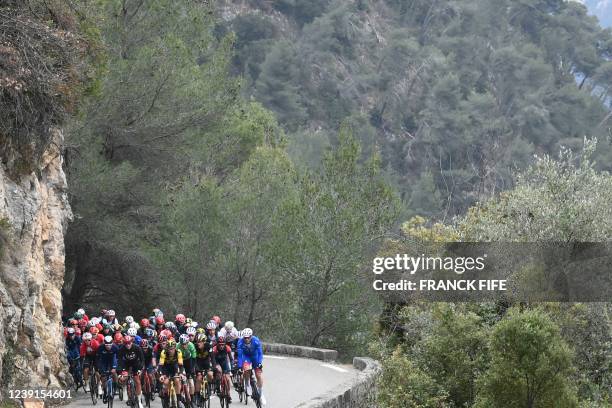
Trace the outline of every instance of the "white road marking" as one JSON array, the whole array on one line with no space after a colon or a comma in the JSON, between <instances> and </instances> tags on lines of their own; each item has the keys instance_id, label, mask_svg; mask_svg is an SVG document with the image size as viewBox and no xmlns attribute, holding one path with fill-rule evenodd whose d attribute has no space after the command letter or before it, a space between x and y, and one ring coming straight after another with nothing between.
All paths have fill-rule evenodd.
<instances>
[{"instance_id":1,"label":"white road marking","mask_svg":"<svg viewBox=\"0 0 612 408\"><path fill-rule=\"evenodd\" d=\"M321 366L335 370L341 372L347 372L349 371L345 369L340 367L329 364L321 364Z\"/></svg>"},{"instance_id":2,"label":"white road marking","mask_svg":"<svg viewBox=\"0 0 612 408\"><path fill-rule=\"evenodd\" d=\"M271 355L266 355L268 354L264 355L264 358L277 359L283 360L287 359L287 357Z\"/></svg>"}]
</instances>

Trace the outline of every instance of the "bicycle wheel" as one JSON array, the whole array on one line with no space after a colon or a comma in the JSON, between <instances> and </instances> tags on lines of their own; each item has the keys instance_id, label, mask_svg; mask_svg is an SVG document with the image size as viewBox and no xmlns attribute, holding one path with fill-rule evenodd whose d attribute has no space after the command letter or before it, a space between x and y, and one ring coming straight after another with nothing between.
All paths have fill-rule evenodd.
<instances>
[{"instance_id":1,"label":"bicycle wheel","mask_svg":"<svg viewBox=\"0 0 612 408\"><path fill-rule=\"evenodd\" d=\"M252 391L252 398L255 403L257 408L261 408L261 404L260 399L259 392L256 381L253 377L253 374L251 374L251 378L250 383Z\"/></svg>"},{"instance_id":2,"label":"bicycle wheel","mask_svg":"<svg viewBox=\"0 0 612 408\"><path fill-rule=\"evenodd\" d=\"M89 379L90 394L93 405L96 405L98 397L97 390L98 385L97 382L96 374L94 369L90 369L90 381Z\"/></svg>"},{"instance_id":3,"label":"bicycle wheel","mask_svg":"<svg viewBox=\"0 0 612 408\"><path fill-rule=\"evenodd\" d=\"M123 401L123 385L120 383L119 382L116 386L116 389L118 393L119 400L122 401Z\"/></svg>"},{"instance_id":4,"label":"bicycle wheel","mask_svg":"<svg viewBox=\"0 0 612 408\"><path fill-rule=\"evenodd\" d=\"M114 399L114 390L112 376L107 382L106 393L107 391L107 406L108 408L112 408ZM108 376L111 376L110 372Z\"/></svg>"},{"instance_id":5,"label":"bicycle wheel","mask_svg":"<svg viewBox=\"0 0 612 408\"><path fill-rule=\"evenodd\" d=\"M152 390L150 378L146 370L144 370L143 373L143 377L141 381L143 385L143 392L145 399L145 407L150 408L151 400L151 390Z\"/></svg>"},{"instance_id":6,"label":"bicycle wheel","mask_svg":"<svg viewBox=\"0 0 612 408\"><path fill-rule=\"evenodd\" d=\"M126 388L127 392L127 399L128 405L134 408L138 406L137 398L135 390L135 383L131 375L128 374L128 380Z\"/></svg>"}]
</instances>

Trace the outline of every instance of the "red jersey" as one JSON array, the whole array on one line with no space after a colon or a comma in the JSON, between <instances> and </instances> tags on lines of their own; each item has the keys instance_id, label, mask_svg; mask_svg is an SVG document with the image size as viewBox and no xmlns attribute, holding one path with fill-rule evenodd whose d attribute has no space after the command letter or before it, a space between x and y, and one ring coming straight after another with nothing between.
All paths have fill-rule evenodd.
<instances>
[{"instance_id":1,"label":"red jersey","mask_svg":"<svg viewBox=\"0 0 612 408\"><path fill-rule=\"evenodd\" d=\"M92 338L89 345L88 345L83 341L80 348L80 355L81 357L90 356L95 356L99 347L99 342L93 339Z\"/></svg>"}]
</instances>

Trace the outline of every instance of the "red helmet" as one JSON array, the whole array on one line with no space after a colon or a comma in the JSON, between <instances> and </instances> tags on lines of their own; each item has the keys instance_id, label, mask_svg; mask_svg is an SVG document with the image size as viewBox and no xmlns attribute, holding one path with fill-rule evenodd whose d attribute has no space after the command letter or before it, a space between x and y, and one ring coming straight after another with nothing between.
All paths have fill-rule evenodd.
<instances>
[{"instance_id":1,"label":"red helmet","mask_svg":"<svg viewBox=\"0 0 612 408\"><path fill-rule=\"evenodd\" d=\"M149 344L148 340L146 339L142 339L140 345L141 348L147 348Z\"/></svg>"},{"instance_id":2,"label":"red helmet","mask_svg":"<svg viewBox=\"0 0 612 408\"><path fill-rule=\"evenodd\" d=\"M165 322L163 316L157 316L155 319L156 324L159 325L164 325Z\"/></svg>"},{"instance_id":3,"label":"red helmet","mask_svg":"<svg viewBox=\"0 0 612 408\"><path fill-rule=\"evenodd\" d=\"M167 338L172 338L173 336L172 332L170 330L166 329L163 330L159 333Z\"/></svg>"},{"instance_id":4,"label":"red helmet","mask_svg":"<svg viewBox=\"0 0 612 408\"><path fill-rule=\"evenodd\" d=\"M167 336L165 334L161 333L160 334L158 337L158 340L160 343L168 340Z\"/></svg>"},{"instance_id":5,"label":"red helmet","mask_svg":"<svg viewBox=\"0 0 612 408\"><path fill-rule=\"evenodd\" d=\"M123 335L120 333L118 332L114 334L114 340L117 344L117 342L121 342L123 339Z\"/></svg>"},{"instance_id":6,"label":"red helmet","mask_svg":"<svg viewBox=\"0 0 612 408\"><path fill-rule=\"evenodd\" d=\"M143 329L144 328L148 327L150 323L149 319L145 318L144 318L142 319L141 320L140 325Z\"/></svg>"},{"instance_id":7,"label":"red helmet","mask_svg":"<svg viewBox=\"0 0 612 408\"><path fill-rule=\"evenodd\" d=\"M186 318L184 314L177 314L175 318L175 321L181 324L184 324L186 320Z\"/></svg>"},{"instance_id":8,"label":"red helmet","mask_svg":"<svg viewBox=\"0 0 612 408\"><path fill-rule=\"evenodd\" d=\"M124 344L131 344L133 340L132 336L126 335L123 339Z\"/></svg>"},{"instance_id":9,"label":"red helmet","mask_svg":"<svg viewBox=\"0 0 612 408\"><path fill-rule=\"evenodd\" d=\"M218 316L214 316L213 315L212 320L214 320L218 327L221 323L221 318Z\"/></svg>"}]
</instances>

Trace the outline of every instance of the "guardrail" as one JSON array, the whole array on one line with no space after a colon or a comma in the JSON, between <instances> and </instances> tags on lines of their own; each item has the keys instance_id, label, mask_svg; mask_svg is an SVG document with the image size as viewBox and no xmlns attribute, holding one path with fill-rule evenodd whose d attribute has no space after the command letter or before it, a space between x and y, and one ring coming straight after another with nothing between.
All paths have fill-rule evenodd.
<instances>
[{"instance_id":1,"label":"guardrail","mask_svg":"<svg viewBox=\"0 0 612 408\"><path fill-rule=\"evenodd\" d=\"M325 394L317 397L305 403L300 404L295 408L376 408L376 383L381 371L381 366L377 361L370 358L362 357L355 357L353 360L353 366L360 371L357 377L349 384L343 384L337 387ZM320 349L309 347L264 342L263 347L264 353L281 354L299 357L315 359L325 361L335 361L338 355L337 350Z\"/></svg>"}]
</instances>

